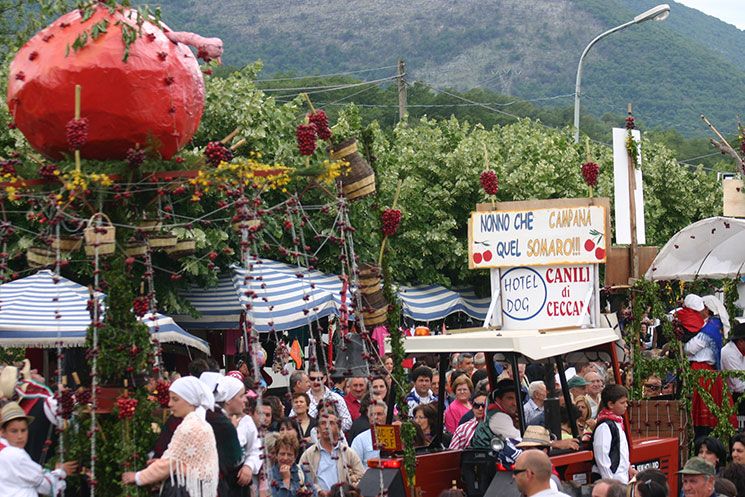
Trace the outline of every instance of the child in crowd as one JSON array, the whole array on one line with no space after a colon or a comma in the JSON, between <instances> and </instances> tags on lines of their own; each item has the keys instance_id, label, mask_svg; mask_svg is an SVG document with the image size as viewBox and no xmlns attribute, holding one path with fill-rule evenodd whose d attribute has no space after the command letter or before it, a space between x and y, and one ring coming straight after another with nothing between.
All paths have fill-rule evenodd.
<instances>
[{"instance_id":1,"label":"child in crowd","mask_svg":"<svg viewBox=\"0 0 745 497\"><path fill-rule=\"evenodd\" d=\"M600 409L595 430L593 434L593 450L595 461L593 468L594 477L613 479L626 485L636 471L630 467L628 439L624 430L624 423L623 416L626 411L628 403L628 392L626 388L620 385L612 384L606 386L602 391Z\"/></svg>"},{"instance_id":2,"label":"child in crowd","mask_svg":"<svg viewBox=\"0 0 745 497\"><path fill-rule=\"evenodd\" d=\"M65 479L67 475L72 474L77 470L78 462L66 462L61 464L53 471L48 471L32 460L24 448L28 440L28 427L34 418L27 415L17 402L10 402L4 406L0 412L0 487L3 495L10 495L22 497L36 497L40 495L49 495L56 497L65 489Z\"/></svg>"}]
</instances>

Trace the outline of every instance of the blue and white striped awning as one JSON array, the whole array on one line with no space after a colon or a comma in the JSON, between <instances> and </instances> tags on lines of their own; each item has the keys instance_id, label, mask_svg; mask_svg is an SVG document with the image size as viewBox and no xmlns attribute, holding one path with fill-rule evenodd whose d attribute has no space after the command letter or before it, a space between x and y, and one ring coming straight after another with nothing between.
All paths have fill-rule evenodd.
<instances>
[{"instance_id":1,"label":"blue and white striped awning","mask_svg":"<svg viewBox=\"0 0 745 497\"><path fill-rule=\"evenodd\" d=\"M247 291L256 292L251 295L253 325L261 332L290 330L304 326L319 318L337 314L341 304L341 281L337 276L265 259L253 264L250 272L237 266L231 266L232 276L222 276L215 287L205 288L193 287L181 294L199 312L199 317L180 315L173 318L186 329L206 329L221 330L238 329L243 304L248 304ZM456 312L463 312L477 320L484 321L490 302L490 298L478 298L473 290L449 290L441 286L430 285L411 287L401 287L399 291L405 317L424 322L441 319ZM251 275L253 279L245 280L246 274Z\"/></svg>"},{"instance_id":2,"label":"blue and white striped awning","mask_svg":"<svg viewBox=\"0 0 745 497\"><path fill-rule=\"evenodd\" d=\"M342 282L338 276L266 259L260 259L253 262L248 269L235 265L231 266L232 275L222 277L216 287L206 288L193 287L181 294L201 315L197 318L186 316L175 316L176 321L188 329L238 329L242 309L250 303L248 318L257 331L262 332L291 330L305 326L318 319L332 315L340 315ZM348 306L353 295L348 291L346 295Z\"/></svg>"},{"instance_id":3,"label":"blue and white striped awning","mask_svg":"<svg viewBox=\"0 0 745 497\"><path fill-rule=\"evenodd\" d=\"M0 347L54 347L59 343L66 347L84 346L88 327L91 321L88 309L89 290L84 286L60 276L55 276L51 270L42 270L30 276L0 285ZM164 343L175 342L190 345L209 354L209 348L206 342L189 334L173 322L171 318L158 314L156 319L148 319L144 321L149 328L153 337Z\"/></svg>"},{"instance_id":4,"label":"blue and white striped awning","mask_svg":"<svg viewBox=\"0 0 745 497\"><path fill-rule=\"evenodd\" d=\"M177 343L192 347L203 352L208 355L210 354L210 347L208 342L189 333L180 326L170 317L159 313L148 313L138 319L149 327L152 339L156 339L162 343Z\"/></svg>"},{"instance_id":5,"label":"blue and white striped awning","mask_svg":"<svg viewBox=\"0 0 745 497\"><path fill-rule=\"evenodd\" d=\"M402 309L403 315L416 321L425 322L443 319L449 315L458 312L462 312L475 319L481 321L485 319L490 303L490 298L478 298L472 289L450 290L440 285L422 285L413 287L400 287L398 295L402 303Z\"/></svg>"},{"instance_id":6,"label":"blue and white striped awning","mask_svg":"<svg viewBox=\"0 0 745 497\"><path fill-rule=\"evenodd\" d=\"M0 346L9 347L52 347L61 342L68 346L84 346L87 330L91 320L87 305L89 292L86 287L62 277L57 277L49 270L41 270L36 274L0 285Z\"/></svg>"}]
</instances>

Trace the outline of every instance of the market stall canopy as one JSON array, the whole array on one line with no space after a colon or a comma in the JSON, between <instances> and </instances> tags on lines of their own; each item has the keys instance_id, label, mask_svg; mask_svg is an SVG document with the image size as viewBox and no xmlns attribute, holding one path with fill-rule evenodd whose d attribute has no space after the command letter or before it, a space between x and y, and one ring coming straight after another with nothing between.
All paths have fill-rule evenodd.
<instances>
[{"instance_id":1,"label":"market stall canopy","mask_svg":"<svg viewBox=\"0 0 745 497\"><path fill-rule=\"evenodd\" d=\"M266 259L258 259L252 263L250 270L236 265L231 266L231 275L221 277L217 286L208 288L192 287L181 294L201 315L197 318L186 316L175 316L176 321L188 329L238 329L243 308L250 303L251 322L257 331L263 332L291 330L305 326L320 318L340 314L342 282L338 276ZM351 305L352 293L348 290L346 296L347 305Z\"/></svg>"},{"instance_id":2,"label":"market stall canopy","mask_svg":"<svg viewBox=\"0 0 745 497\"><path fill-rule=\"evenodd\" d=\"M557 331L527 330L518 330L512 331L481 328L474 328L469 330L453 330L447 335L415 336L405 338L404 347L407 354L470 352L515 352L533 360L539 360L617 341L621 334L611 328L580 328ZM390 346L388 342L385 349L389 350Z\"/></svg>"},{"instance_id":3,"label":"market stall canopy","mask_svg":"<svg viewBox=\"0 0 745 497\"><path fill-rule=\"evenodd\" d=\"M65 347L75 347L84 346L87 332L91 319L88 309L89 288L62 277L56 276L51 270L42 270L30 276L0 285L0 347L53 347L60 343ZM166 316L156 314L157 318L144 320L153 337L164 343L174 342L187 344L209 354L209 348L206 342L187 333Z\"/></svg>"},{"instance_id":4,"label":"market stall canopy","mask_svg":"<svg viewBox=\"0 0 745 497\"><path fill-rule=\"evenodd\" d=\"M171 317L158 313L148 313L138 319L142 322L147 325L151 333L151 337L158 340L162 343L176 343L188 346L198 350L208 355L210 354L210 347L208 342L189 333L176 323Z\"/></svg>"},{"instance_id":5,"label":"market stall canopy","mask_svg":"<svg viewBox=\"0 0 745 497\"><path fill-rule=\"evenodd\" d=\"M426 322L443 319L449 315L458 312L462 312L475 319L484 322L490 303L490 298L478 298L473 290L469 289L451 290L439 285L423 285L412 287L401 286L397 295L401 298L403 315L416 321Z\"/></svg>"},{"instance_id":6,"label":"market stall canopy","mask_svg":"<svg viewBox=\"0 0 745 497\"><path fill-rule=\"evenodd\" d=\"M739 277L742 273L745 265L745 220L725 217L713 217L691 224L674 235L660 251L645 275L646 279L655 280L677 280L690 281L700 278L718 279Z\"/></svg>"}]
</instances>

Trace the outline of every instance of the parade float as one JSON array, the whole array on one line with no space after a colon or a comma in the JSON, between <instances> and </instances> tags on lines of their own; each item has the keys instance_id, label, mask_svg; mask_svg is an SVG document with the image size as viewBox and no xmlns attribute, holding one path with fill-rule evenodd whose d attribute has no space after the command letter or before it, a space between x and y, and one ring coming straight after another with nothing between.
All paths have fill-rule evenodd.
<instances>
[{"instance_id":1,"label":"parade float","mask_svg":"<svg viewBox=\"0 0 745 497\"><path fill-rule=\"evenodd\" d=\"M183 357L209 351L209 343L180 329L159 311L185 315L196 312L181 291L212 286L232 271L240 317L236 327L243 358L253 365L253 382L261 400L262 388L260 334L274 336L277 359L293 357L281 317L264 319L258 302L272 310L288 296L297 303L298 323L311 331L307 368L330 370L358 334L362 335L365 361L346 364L345 374L367 373L367 318L373 326L387 310L375 258L361 272L348 211L352 202L366 202L376 190L375 175L367 160L365 146L342 115L334 125L307 97L281 106L270 102L259 108L260 92L237 94L220 86L244 77L240 72L214 84L210 94L204 82L223 52L221 40L173 30L161 21L159 12L107 2L89 2L57 19L30 39L15 55L9 70L7 101L13 130L28 141L2 160L0 284L0 341L5 362L20 357L31 348L42 349L59 405L60 431L49 431L43 461L76 459L85 470L68 484L99 495L145 495L146 491L120 485L122 471L144 467L169 400L166 370L174 368L165 344L178 343ZM291 293L269 294L263 281L273 260L285 260L286 275L296 287ZM35 328L22 330L12 316L35 292L45 300ZM320 352L321 320L335 322L337 348ZM384 217L385 235L393 236L401 218ZM335 275L333 289L323 286L330 275ZM212 111L202 121L206 101ZM282 360L277 368L288 373Z\"/></svg>"}]
</instances>

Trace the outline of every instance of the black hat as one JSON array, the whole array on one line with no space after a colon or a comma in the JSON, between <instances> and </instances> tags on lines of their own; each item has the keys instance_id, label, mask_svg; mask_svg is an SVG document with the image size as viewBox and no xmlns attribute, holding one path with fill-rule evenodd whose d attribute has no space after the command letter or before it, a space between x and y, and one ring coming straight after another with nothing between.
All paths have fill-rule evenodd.
<instances>
[{"instance_id":1,"label":"black hat","mask_svg":"<svg viewBox=\"0 0 745 497\"><path fill-rule=\"evenodd\" d=\"M738 323L732 330L728 338L732 341L739 339L745 339L745 323Z\"/></svg>"},{"instance_id":2,"label":"black hat","mask_svg":"<svg viewBox=\"0 0 745 497\"><path fill-rule=\"evenodd\" d=\"M492 393L492 399L502 397L506 392L515 392L515 382L510 379L504 379L499 381L498 381Z\"/></svg>"}]
</instances>

